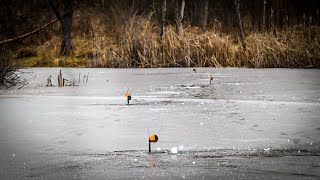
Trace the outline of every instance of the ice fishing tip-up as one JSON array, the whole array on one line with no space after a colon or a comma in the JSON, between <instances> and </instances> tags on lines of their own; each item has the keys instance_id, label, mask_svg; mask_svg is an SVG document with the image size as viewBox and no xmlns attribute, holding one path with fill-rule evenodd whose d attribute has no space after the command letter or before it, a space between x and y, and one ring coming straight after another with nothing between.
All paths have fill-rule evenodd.
<instances>
[{"instance_id":1,"label":"ice fishing tip-up","mask_svg":"<svg viewBox=\"0 0 320 180\"><path fill-rule=\"evenodd\" d=\"M151 144L152 142L155 143L158 141L158 136L155 134L153 134L149 136L149 153L151 153Z\"/></svg>"}]
</instances>

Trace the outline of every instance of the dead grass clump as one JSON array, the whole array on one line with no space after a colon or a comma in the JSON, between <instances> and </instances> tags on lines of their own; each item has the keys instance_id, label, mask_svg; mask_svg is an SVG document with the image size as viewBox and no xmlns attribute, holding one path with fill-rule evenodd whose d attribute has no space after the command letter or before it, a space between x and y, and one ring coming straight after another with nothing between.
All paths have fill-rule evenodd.
<instances>
[{"instance_id":1,"label":"dead grass clump","mask_svg":"<svg viewBox=\"0 0 320 180\"><path fill-rule=\"evenodd\" d=\"M133 16L128 22L122 25L118 29L118 41L117 43L119 48L118 52L118 56L122 59L122 67L153 67L162 66L159 58L160 50L160 41L155 29L154 30L155 24L151 23L150 19L137 16Z\"/></svg>"},{"instance_id":2,"label":"dead grass clump","mask_svg":"<svg viewBox=\"0 0 320 180\"><path fill-rule=\"evenodd\" d=\"M135 16L122 27L119 40L119 45L122 50L123 57L126 57L126 66L129 67L197 67L209 66L213 67L232 66L236 66L237 64L234 57L237 47L231 43L228 36L222 37L213 31L208 31L204 32L198 29L189 27L185 29L182 35L178 36L174 30L175 28L170 26L166 28L166 33L163 40L160 39L159 34L159 30L156 25L152 24L150 20L142 17Z\"/></svg>"},{"instance_id":3,"label":"dead grass clump","mask_svg":"<svg viewBox=\"0 0 320 180\"><path fill-rule=\"evenodd\" d=\"M19 58L23 58L37 56L37 51L33 48L25 47L20 49L19 49L16 54L16 57Z\"/></svg>"},{"instance_id":4,"label":"dead grass clump","mask_svg":"<svg viewBox=\"0 0 320 180\"><path fill-rule=\"evenodd\" d=\"M264 68L269 67L290 67L295 68L300 67L319 67L320 53L319 39L320 39L320 27L311 27L307 29L304 29L300 27L293 28L281 31L277 31L277 37L270 33L262 33L258 34L254 33L247 38L248 47L248 51L246 53L246 57L250 63L250 67Z\"/></svg>"},{"instance_id":5,"label":"dead grass clump","mask_svg":"<svg viewBox=\"0 0 320 180\"><path fill-rule=\"evenodd\" d=\"M17 88L21 88L27 84L27 80L23 78L22 77L23 72L20 71L19 68L13 60L11 53L12 52L7 52L3 49L0 49L0 89L5 88L10 88L14 86L20 86Z\"/></svg>"}]
</instances>

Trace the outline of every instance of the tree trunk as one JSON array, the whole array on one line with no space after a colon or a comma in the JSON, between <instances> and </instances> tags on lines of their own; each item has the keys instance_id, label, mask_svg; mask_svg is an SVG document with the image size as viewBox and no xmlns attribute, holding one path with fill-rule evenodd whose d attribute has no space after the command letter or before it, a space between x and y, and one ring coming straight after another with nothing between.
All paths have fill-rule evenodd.
<instances>
[{"instance_id":1,"label":"tree trunk","mask_svg":"<svg viewBox=\"0 0 320 180\"><path fill-rule=\"evenodd\" d=\"M246 50L246 46L245 37L242 25L242 21L240 11L240 0L234 0L235 10L235 11L237 18L237 24L239 32L240 42L243 49L244 50Z\"/></svg>"},{"instance_id":2,"label":"tree trunk","mask_svg":"<svg viewBox=\"0 0 320 180\"><path fill-rule=\"evenodd\" d=\"M294 7L294 4L288 2L288 11L287 9L288 13L288 27L290 27L297 24L296 18L297 16L296 11Z\"/></svg>"},{"instance_id":3,"label":"tree trunk","mask_svg":"<svg viewBox=\"0 0 320 180\"><path fill-rule=\"evenodd\" d=\"M207 25L208 19L208 6L209 2L208 0L204 0L203 5L203 12L202 19L201 23L202 21L201 25L202 23L202 28L205 29Z\"/></svg>"},{"instance_id":4,"label":"tree trunk","mask_svg":"<svg viewBox=\"0 0 320 180\"><path fill-rule=\"evenodd\" d=\"M278 8L279 10L279 28L282 29L284 28L283 23L284 19L283 4L283 0L279 0Z\"/></svg>"},{"instance_id":5,"label":"tree trunk","mask_svg":"<svg viewBox=\"0 0 320 180\"><path fill-rule=\"evenodd\" d=\"M319 14L319 9L317 9L317 22L319 27L320 25L320 14L319 16L320 12Z\"/></svg>"},{"instance_id":6,"label":"tree trunk","mask_svg":"<svg viewBox=\"0 0 320 180\"><path fill-rule=\"evenodd\" d=\"M266 31L269 32L271 28L271 16L270 18L271 10L271 0L267 0L266 3L267 3L266 8Z\"/></svg>"},{"instance_id":7,"label":"tree trunk","mask_svg":"<svg viewBox=\"0 0 320 180\"><path fill-rule=\"evenodd\" d=\"M63 19L62 24L62 41L60 53L62 55L68 56L72 54L73 53L72 48L72 39L71 35L72 31L72 24L73 8L74 0L65 0L64 3L64 13L65 15L61 18Z\"/></svg>"},{"instance_id":8,"label":"tree trunk","mask_svg":"<svg viewBox=\"0 0 320 180\"><path fill-rule=\"evenodd\" d=\"M185 0L181 0L181 7L179 12L179 4L180 0L176 0L175 4L176 8L175 6L176 10L176 32L179 36L182 32L182 21L184 16Z\"/></svg>"},{"instance_id":9,"label":"tree trunk","mask_svg":"<svg viewBox=\"0 0 320 180\"><path fill-rule=\"evenodd\" d=\"M317 11L316 7L312 7L311 14L312 21L311 22L312 25L317 25L318 24L317 21Z\"/></svg>"},{"instance_id":10,"label":"tree trunk","mask_svg":"<svg viewBox=\"0 0 320 180\"><path fill-rule=\"evenodd\" d=\"M166 8L166 0L162 0L161 15L161 29L160 36L162 41L161 42L161 56L163 64L164 66L166 63L164 49L164 43L163 39L164 41L165 29L165 24Z\"/></svg>"},{"instance_id":11,"label":"tree trunk","mask_svg":"<svg viewBox=\"0 0 320 180\"><path fill-rule=\"evenodd\" d=\"M161 29L160 36L162 40L163 40L165 33L165 24L166 8L166 0L162 0L161 16Z\"/></svg>"},{"instance_id":12,"label":"tree trunk","mask_svg":"<svg viewBox=\"0 0 320 180\"><path fill-rule=\"evenodd\" d=\"M60 0L49 0L49 2L53 10L61 24L62 28L61 43L60 55L68 56L72 54L72 39L71 35L72 31L72 20L73 12L74 0L64 0L63 3L63 13L60 12L62 9L61 5L62 1Z\"/></svg>"},{"instance_id":13,"label":"tree trunk","mask_svg":"<svg viewBox=\"0 0 320 180\"><path fill-rule=\"evenodd\" d=\"M256 9L255 15L257 16L256 20L258 31L260 31L261 33L262 29L262 19L263 5L261 5L261 0L256 0L255 7L256 5L256 7L255 11Z\"/></svg>"},{"instance_id":14,"label":"tree trunk","mask_svg":"<svg viewBox=\"0 0 320 180\"><path fill-rule=\"evenodd\" d=\"M270 19L271 21L270 22L271 26L271 30L274 35L276 35L275 27L275 23L274 12L273 8L271 5L270 14Z\"/></svg>"},{"instance_id":15,"label":"tree trunk","mask_svg":"<svg viewBox=\"0 0 320 180\"><path fill-rule=\"evenodd\" d=\"M281 2L280 1L282 0L276 0L275 9L276 26L277 29L281 29L281 5L280 7Z\"/></svg>"},{"instance_id":16,"label":"tree trunk","mask_svg":"<svg viewBox=\"0 0 320 180\"><path fill-rule=\"evenodd\" d=\"M255 29L256 18L254 17L256 17L255 10L256 6L255 5L255 1L257 0L251 0L251 31L254 31Z\"/></svg>"},{"instance_id":17,"label":"tree trunk","mask_svg":"<svg viewBox=\"0 0 320 180\"><path fill-rule=\"evenodd\" d=\"M223 30L228 33L230 30L230 15L233 13L231 12L230 11L231 8L229 7L230 5L226 3L223 3L223 18L222 16L223 24Z\"/></svg>"},{"instance_id":18,"label":"tree trunk","mask_svg":"<svg viewBox=\"0 0 320 180\"><path fill-rule=\"evenodd\" d=\"M262 31L265 32L266 28L266 0L263 0L263 8L262 23Z\"/></svg>"}]
</instances>

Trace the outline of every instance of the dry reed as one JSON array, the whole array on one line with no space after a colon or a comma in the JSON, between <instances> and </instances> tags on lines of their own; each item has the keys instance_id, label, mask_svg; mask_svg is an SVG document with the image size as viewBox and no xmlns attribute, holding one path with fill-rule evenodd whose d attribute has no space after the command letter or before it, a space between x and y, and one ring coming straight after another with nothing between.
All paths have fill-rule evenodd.
<instances>
[{"instance_id":1,"label":"dry reed","mask_svg":"<svg viewBox=\"0 0 320 180\"><path fill-rule=\"evenodd\" d=\"M320 51L319 43L320 35L320 27L310 27L306 29L298 27L277 32L275 37L272 33L252 33L247 38L247 49L244 51L237 42L237 40L227 35L221 35L213 30L203 31L193 27L189 27L185 28L183 34L179 36L174 32L175 27L167 26L165 37L162 41L159 37L159 31L156 25L149 19L135 16L124 26L121 33L122 35L119 41L119 46L122 50L122 56L125 57L127 67L222 67L247 67L264 68L287 67L319 67Z\"/></svg>"},{"instance_id":2,"label":"dry reed","mask_svg":"<svg viewBox=\"0 0 320 180\"><path fill-rule=\"evenodd\" d=\"M227 35L213 28L206 31L201 30L195 27L188 26L183 29L183 33L179 36L175 33L175 27L169 25L166 28L165 38L161 40L159 26L155 23L151 14L148 16L138 16L134 15L125 22L115 22L113 26L107 26L105 18L90 20L90 16L86 19L75 20L74 26L78 27L73 36L74 56L67 58L58 56L60 40L57 36L41 45L36 48L38 56L37 62L32 65L38 66L55 66L100 67L126 68L135 67L145 68L162 67L239 67L262 68L270 68L289 67L291 68L320 67L320 27L310 27L306 29L302 27L296 27L272 33L250 33L246 38L247 46L247 50L242 50L238 42L235 34ZM83 32L80 30L79 25L87 27Z\"/></svg>"}]
</instances>

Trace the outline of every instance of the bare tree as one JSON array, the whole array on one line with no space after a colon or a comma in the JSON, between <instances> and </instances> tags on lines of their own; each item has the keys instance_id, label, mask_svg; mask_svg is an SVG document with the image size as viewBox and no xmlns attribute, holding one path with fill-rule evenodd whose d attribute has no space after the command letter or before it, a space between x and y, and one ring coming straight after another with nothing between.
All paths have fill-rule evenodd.
<instances>
[{"instance_id":1,"label":"bare tree","mask_svg":"<svg viewBox=\"0 0 320 180\"><path fill-rule=\"evenodd\" d=\"M234 0L235 10L237 18L237 24L239 33L240 41L241 45L244 51L246 49L246 45L244 31L243 29L241 16L240 11L240 0Z\"/></svg>"},{"instance_id":2,"label":"bare tree","mask_svg":"<svg viewBox=\"0 0 320 180\"><path fill-rule=\"evenodd\" d=\"M209 0L199 0L192 2L194 3L194 8L193 13L195 17L194 20L194 24L202 28L203 29L207 26L208 16L208 10Z\"/></svg>"},{"instance_id":3,"label":"bare tree","mask_svg":"<svg viewBox=\"0 0 320 180\"><path fill-rule=\"evenodd\" d=\"M263 0L263 8L262 23L262 31L264 32L266 29L266 0Z\"/></svg>"},{"instance_id":4,"label":"bare tree","mask_svg":"<svg viewBox=\"0 0 320 180\"><path fill-rule=\"evenodd\" d=\"M73 50L72 43L72 39L71 35L72 31L72 20L74 4L74 0L49 0L49 2L53 10L56 15L62 26L62 30L61 45L60 54L63 55L68 56L72 54L72 48Z\"/></svg>"},{"instance_id":5,"label":"bare tree","mask_svg":"<svg viewBox=\"0 0 320 180\"><path fill-rule=\"evenodd\" d=\"M179 6L180 0L176 0L175 3L175 11L176 11L175 13L176 17L175 22L176 20L176 32L179 36L182 32L183 27L182 25L182 21L184 16L185 0L181 0L181 5L179 10Z\"/></svg>"},{"instance_id":6,"label":"bare tree","mask_svg":"<svg viewBox=\"0 0 320 180\"><path fill-rule=\"evenodd\" d=\"M203 12L201 24L202 28L205 29L207 25L208 19L208 8L209 0L203 0Z\"/></svg>"},{"instance_id":7,"label":"bare tree","mask_svg":"<svg viewBox=\"0 0 320 180\"><path fill-rule=\"evenodd\" d=\"M166 0L162 0L161 15L161 30L160 35L162 40L163 39L165 34L165 24L166 8Z\"/></svg>"}]
</instances>

